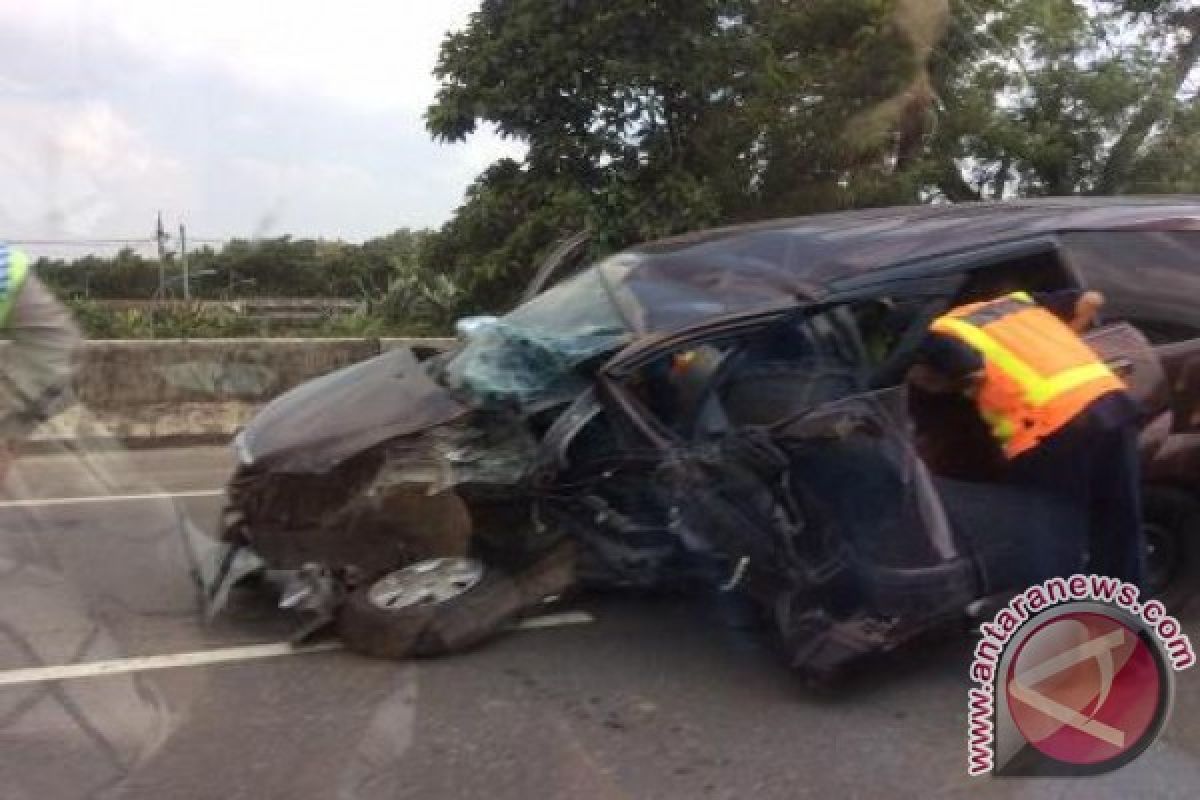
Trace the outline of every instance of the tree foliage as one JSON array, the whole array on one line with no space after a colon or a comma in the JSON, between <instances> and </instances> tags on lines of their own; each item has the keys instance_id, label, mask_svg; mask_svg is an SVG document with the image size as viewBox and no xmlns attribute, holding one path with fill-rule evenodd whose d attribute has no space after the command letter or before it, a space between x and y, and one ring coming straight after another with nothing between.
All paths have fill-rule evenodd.
<instances>
[{"instance_id":1,"label":"tree foliage","mask_svg":"<svg viewBox=\"0 0 1200 800\"><path fill-rule=\"evenodd\" d=\"M419 272L422 254L429 232L400 229L390 234L372 239L360 245L342 242L282 237L253 240L234 239L218 249L206 247L188 252L191 296L200 299L221 299L252 296L357 298L373 304L385 297L395 282L411 282L414 271ZM65 293L95 298L152 299L159 291L159 260L144 258L128 247L109 258L90 255L71 261L41 258L35 266L43 279ZM182 296L182 266L177 254L168 253L164 264L168 297Z\"/></svg>"},{"instance_id":2,"label":"tree foliage","mask_svg":"<svg viewBox=\"0 0 1200 800\"><path fill-rule=\"evenodd\" d=\"M1200 189L1200 113L1196 103L1200 13L1189 0L493 0L485 0L464 30L446 36L435 73L442 86L425 119L435 138L459 142L484 124L528 145L524 160L497 162L477 178L456 214L430 241L428 264L461 282L473 304L506 305L554 242L585 225L596 234L597 252L714 223L882 204L1088 193L1191 191Z\"/></svg>"},{"instance_id":3,"label":"tree foliage","mask_svg":"<svg viewBox=\"0 0 1200 800\"><path fill-rule=\"evenodd\" d=\"M423 267L430 232L402 229L360 244L284 237L258 240L232 240L218 250L208 247L189 252L190 297L198 301L268 297L353 299L361 303L362 313L331 318L319 332L330 334L416 333L445 332L460 309L461 288L446 275ZM71 261L42 258L35 265L38 275L69 303L90 335L115 338L162 335L262 335L262 327L229 310L203 305L172 304L150 310L113 311L104 300L159 300L159 262L125 248L109 259L92 255ZM167 285L166 300L182 299L182 265L177 257L169 254L163 265Z\"/></svg>"},{"instance_id":4,"label":"tree foliage","mask_svg":"<svg viewBox=\"0 0 1200 800\"><path fill-rule=\"evenodd\" d=\"M593 233L592 257L636 242L717 224L864 206L1050 195L1200 191L1200 10L1193 0L484 0L465 28L445 37L435 71L441 87L425 118L436 139L457 143L485 125L527 145L523 159L500 159L477 176L452 218L437 232L402 230L360 245L289 238L236 242L191 254L194 296L271 295L355 297L367 301L375 318L442 325L455 315L503 309L518 297L543 256L568 235L585 228ZM41 263L42 274L69 295L150 297L158 286L158 263L125 250L114 258Z\"/></svg>"}]
</instances>

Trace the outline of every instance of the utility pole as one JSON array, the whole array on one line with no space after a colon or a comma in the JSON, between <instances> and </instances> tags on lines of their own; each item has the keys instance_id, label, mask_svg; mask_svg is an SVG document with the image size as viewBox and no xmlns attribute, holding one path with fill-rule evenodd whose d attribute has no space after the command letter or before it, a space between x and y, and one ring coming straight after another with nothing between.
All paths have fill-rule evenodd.
<instances>
[{"instance_id":1,"label":"utility pole","mask_svg":"<svg viewBox=\"0 0 1200 800\"><path fill-rule=\"evenodd\" d=\"M166 299L166 286L165 265L166 249L165 247L168 236L163 227L161 212L159 210L157 218L156 235L159 270L159 276L158 297L161 301Z\"/></svg>"},{"instance_id":2,"label":"utility pole","mask_svg":"<svg viewBox=\"0 0 1200 800\"><path fill-rule=\"evenodd\" d=\"M186 232L184 224L182 222L179 229L180 245L180 257L182 266L183 280L183 293L185 301L190 299L189 272L186 244Z\"/></svg>"}]
</instances>

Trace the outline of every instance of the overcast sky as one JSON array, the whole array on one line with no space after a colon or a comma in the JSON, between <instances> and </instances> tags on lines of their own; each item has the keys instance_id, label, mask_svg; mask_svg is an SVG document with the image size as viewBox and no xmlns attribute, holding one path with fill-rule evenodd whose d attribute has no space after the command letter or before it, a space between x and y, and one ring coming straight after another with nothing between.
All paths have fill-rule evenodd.
<instances>
[{"instance_id":1,"label":"overcast sky","mask_svg":"<svg viewBox=\"0 0 1200 800\"><path fill-rule=\"evenodd\" d=\"M444 32L462 27L478 0L223 0L183 3L156 0L0 0L0 237L11 239L143 237L150 235L158 208L170 228L184 220L194 238L291 234L360 240L404 226L436 226L460 203L465 186L485 166L502 154L520 154L517 145L480 132L465 144L435 145L424 129L422 115L437 87L430 73ZM62 250L30 245L34 255Z\"/></svg>"}]
</instances>

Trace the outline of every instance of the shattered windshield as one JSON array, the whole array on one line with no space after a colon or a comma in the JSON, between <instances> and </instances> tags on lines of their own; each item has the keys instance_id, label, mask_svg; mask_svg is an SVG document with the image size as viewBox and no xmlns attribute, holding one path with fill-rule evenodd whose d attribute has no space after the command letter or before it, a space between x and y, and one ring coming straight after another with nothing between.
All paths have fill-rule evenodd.
<instances>
[{"instance_id":1,"label":"shattered windshield","mask_svg":"<svg viewBox=\"0 0 1200 800\"><path fill-rule=\"evenodd\" d=\"M463 347L447 363L439 376L447 387L465 391L484 404L515 403L524 409L571 398L586 386L586 379L575 368L594 357L611 351L628 339L629 331L613 303L601 272L593 268L535 297L503 317L470 317L459 320L456 326Z\"/></svg>"}]
</instances>

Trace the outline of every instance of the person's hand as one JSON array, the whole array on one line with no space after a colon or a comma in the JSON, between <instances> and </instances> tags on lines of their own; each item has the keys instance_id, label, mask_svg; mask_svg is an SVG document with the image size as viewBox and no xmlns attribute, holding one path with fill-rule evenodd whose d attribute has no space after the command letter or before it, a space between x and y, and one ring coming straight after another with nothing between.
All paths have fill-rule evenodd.
<instances>
[{"instance_id":1,"label":"person's hand","mask_svg":"<svg viewBox=\"0 0 1200 800\"><path fill-rule=\"evenodd\" d=\"M1071 329L1078 333L1084 332L1091 328L1094 323L1099 312L1104 306L1106 301L1104 295L1097 291L1085 291L1076 303L1074 314L1071 324Z\"/></svg>"}]
</instances>

